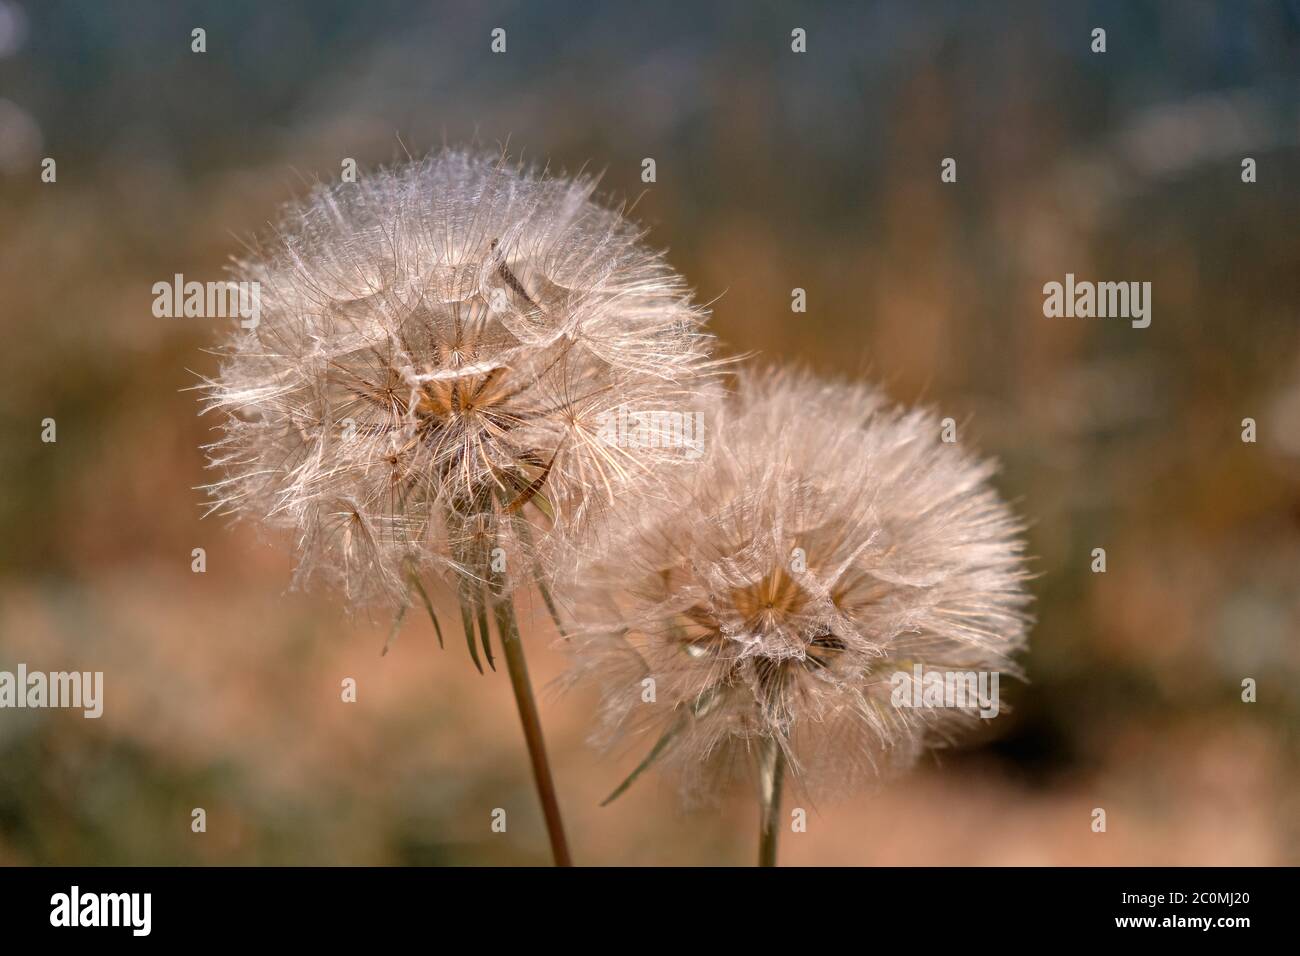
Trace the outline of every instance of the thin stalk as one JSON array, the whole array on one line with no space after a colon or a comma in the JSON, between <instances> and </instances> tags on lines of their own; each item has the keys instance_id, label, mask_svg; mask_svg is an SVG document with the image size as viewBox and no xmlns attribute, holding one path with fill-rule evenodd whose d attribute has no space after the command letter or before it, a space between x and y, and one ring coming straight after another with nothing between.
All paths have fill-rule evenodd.
<instances>
[{"instance_id":1,"label":"thin stalk","mask_svg":"<svg viewBox=\"0 0 1300 956\"><path fill-rule=\"evenodd\" d=\"M779 832L785 759L778 740L774 738L770 742L761 767L760 832L758 862L759 867L775 867Z\"/></svg>"},{"instance_id":2,"label":"thin stalk","mask_svg":"<svg viewBox=\"0 0 1300 956\"><path fill-rule=\"evenodd\" d=\"M565 867L572 866L555 789L545 748L540 720L530 681L514 608L510 598L494 603L494 614L528 750L535 783L547 829L555 865Z\"/></svg>"}]
</instances>

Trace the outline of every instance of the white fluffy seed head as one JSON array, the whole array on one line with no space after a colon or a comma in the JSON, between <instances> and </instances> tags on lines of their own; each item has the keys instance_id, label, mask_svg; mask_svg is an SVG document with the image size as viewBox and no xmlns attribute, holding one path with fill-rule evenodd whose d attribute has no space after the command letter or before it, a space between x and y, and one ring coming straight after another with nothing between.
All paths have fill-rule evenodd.
<instances>
[{"instance_id":1,"label":"white fluffy seed head","mask_svg":"<svg viewBox=\"0 0 1300 956\"><path fill-rule=\"evenodd\" d=\"M711 387L710 337L683 281L619 213L594 203L591 179L558 179L497 156L447 150L420 162L367 175L356 183L320 187L288 212L270 238L234 269L236 280L260 283L261 323L227 342L219 374L206 382L206 410L221 414L220 438L209 447L211 466L222 475L209 486L213 508L290 532L296 541L299 584L318 579L339 589L350 604L407 601L411 572L452 571L465 598L503 592L559 542L580 534L611 501L653 494L661 464L681 458L677 449L625 448L607 439L608 422L622 411L688 408Z\"/></svg>"},{"instance_id":2,"label":"white fluffy seed head","mask_svg":"<svg viewBox=\"0 0 1300 956\"><path fill-rule=\"evenodd\" d=\"M930 411L893 408L869 386L823 383L804 373L744 372L713 433L709 457L695 470L682 473L677 502L623 512L601 551L578 565L564 593L579 628L570 641L573 664L566 683L597 686L603 703L599 743L634 745L646 752L666 732L672 739L660 761L680 773L687 797L710 797L732 776L752 774L772 741L782 748L795 780L816 793L853 787L911 763L926 746L944 742L979 706L910 709L893 704L894 674L913 669L1017 673L1012 656L1026 643L1026 575L1020 524L989 483L995 465L941 439L941 424Z\"/></svg>"}]
</instances>

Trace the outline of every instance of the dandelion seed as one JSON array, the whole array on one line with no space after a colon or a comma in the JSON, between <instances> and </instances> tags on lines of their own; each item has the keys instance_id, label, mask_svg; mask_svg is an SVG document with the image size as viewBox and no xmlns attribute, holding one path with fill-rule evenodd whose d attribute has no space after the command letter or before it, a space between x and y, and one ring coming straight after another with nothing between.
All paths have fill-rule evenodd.
<instances>
[{"instance_id":1,"label":"dandelion seed","mask_svg":"<svg viewBox=\"0 0 1300 956\"><path fill-rule=\"evenodd\" d=\"M322 580L357 605L406 602L408 569L455 571L463 597L478 603L489 583L498 595L510 588L488 565L491 546L505 547L514 580L556 541L577 534L616 498L653 493L658 465L652 450L614 447L600 437L601 424L622 409L688 407L712 368L703 310L692 304L685 284L619 215L592 202L593 181L554 179L496 157L447 150L419 163L380 172L357 183L323 187L289 212L268 242L236 266L239 280L260 283L263 315L257 328L236 333L226 346L220 373L206 384L206 410L223 414L220 439L209 447L211 465L224 476L209 486L213 509L293 532L297 544L299 585ZM524 538L511 517L522 514L537 527Z\"/></svg>"},{"instance_id":2,"label":"dandelion seed","mask_svg":"<svg viewBox=\"0 0 1300 956\"><path fill-rule=\"evenodd\" d=\"M779 787L781 770L813 794L860 786L911 763L928 746L946 743L963 722L972 722L975 706L911 709L893 705L891 676L915 667L1018 673L1013 657L1026 643L1026 590L1021 525L988 482L995 465L940 441L939 421L927 411L894 409L869 386L823 383L803 373L744 372L714 434L709 456L696 470L681 474L680 501L648 510L624 511L602 549L580 562L564 589L575 627L568 684L595 684L602 696L599 742L655 748L660 765L677 773L689 799L711 798L738 775ZM655 679L655 701L647 704L640 693L646 677Z\"/></svg>"}]
</instances>

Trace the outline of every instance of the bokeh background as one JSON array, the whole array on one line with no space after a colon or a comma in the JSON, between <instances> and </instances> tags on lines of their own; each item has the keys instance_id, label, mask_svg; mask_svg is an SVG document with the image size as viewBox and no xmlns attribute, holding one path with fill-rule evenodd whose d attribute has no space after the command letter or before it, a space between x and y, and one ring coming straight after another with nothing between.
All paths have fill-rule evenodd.
<instances>
[{"instance_id":1,"label":"bokeh background","mask_svg":"<svg viewBox=\"0 0 1300 956\"><path fill-rule=\"evenodd\" d=\"M69 711L0 711L0 863L541 864L548 856L505 675L477 676L458 641L439 651L429 623L411 615L390 654L381 658L387 618L351 618L325 596L288 593L289 557L251 531L200 517L204 421L188 388L213 367L217 320L154 318L153 282L220 279L226 259L312 181L337 178L345 156L366 167L464 141L602 173L606 195L627 202L712 309L729 349L880 380L898 401L928 401L961 422L961 438L1003 459L1000 487L1032 521L1036 611L1026 684L1002 689L1013 710L972 741L859 798L811 807L809 831L783 840L786 864L1300 864L1300 107L1300 4L1287 2L696 4L298 2L0 3L0 666L105 671L106 707L98 722ZM750 793L683 814L669 785L650 774L609 809L596 804L640 755L602 758L584 745L591 699L547 696L542 709L577 860L605 864L750 864L758 822ZM1064 276L1154 283L1153 324L1042 317L1042 286ZM534 600L529 638L534 679L543 684L561 669L547 617ZM489 832L491 808L508 809L508 834ZM941 158L958 159L958 183L939 183ZM489 31L507 29L507 54L489 53ZM791 314L791 288L807 289L808 313ZM57 183L40 183L40 159L57 159ZM357 704L339 701L345 676L359 681ZM808 53L790 52L792 28L807 29ZM192 28L207 29L207 54L190 52ZM190 572L193 547L207 548L208 572ZM39 441L43 418L57 419L57 444ZM1089 51L1094 26L1107 29L1107 53ZM640 182L642 158L656 158L658 182ZM1089 571L1094 547L1108 550L1107 573ZM1240 161L1257 160L1258 183L1242 184ZM190 832L193 807L208 811L207 833ZM1092 808L1107 809L1108 832L1091 832ZM1258 703L1241 702L1244 677L1258 680ZM1242 418L1258 421L1258 442L1241 442Z\"/></svg>"}]
</instances>

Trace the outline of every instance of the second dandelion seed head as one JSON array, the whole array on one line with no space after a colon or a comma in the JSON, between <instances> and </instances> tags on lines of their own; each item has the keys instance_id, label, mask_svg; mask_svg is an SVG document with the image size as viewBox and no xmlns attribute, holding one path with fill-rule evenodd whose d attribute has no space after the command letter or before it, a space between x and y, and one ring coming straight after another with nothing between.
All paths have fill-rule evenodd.
<instances>
[{"instance_id":1,"label":"second dandelion seed head","mask_svg":"<svg viewBox=\"0 0 1300 956\"><path fill-rule=\"evenodd\" d=\"M893 674L914 667L1015 672L1014 655L1024 644L1026 630L1023 547L1018 522L988 482L994 465L940 440L939 421L927 411L895 409L870 387L822 382L803 373L743 372L734 395L719 410L708 454L698 468L683 475L674 504L628 514L604 551L579 564L571 590L578 622L571 682L592 682L601 690L604 742L639 740L644 748L667 735L661 760L681 772L689 793L711 793L725 777L756 772L768 745L780 746L796 780L817 790L862 783L909 761L973 714L973 708L905 709L893 704Z\"/></svg>"}]
</instances>

